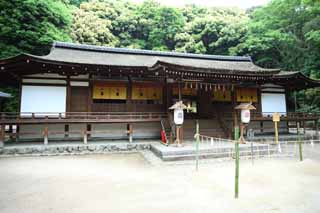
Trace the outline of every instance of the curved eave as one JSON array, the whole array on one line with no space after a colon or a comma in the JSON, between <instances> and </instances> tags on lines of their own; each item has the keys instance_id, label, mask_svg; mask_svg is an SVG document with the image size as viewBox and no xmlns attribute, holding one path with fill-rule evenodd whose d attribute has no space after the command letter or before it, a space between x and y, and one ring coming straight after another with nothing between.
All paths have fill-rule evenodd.
<instances>
[{"instance_id":1,"label":"curved eave","mask_svg":"<svg viewBox=\"0 0 320 213\"><path fill-rule=\"evenodd\" d=\"M123 68L140 69L147 70L148 68L149 67L141 66L115 66L113 65L95 64L79 63L60 61L49 59L45 57L28 54L23 53L23 54L18 55L11 58L0 60L0 73L3 72L11 71L20 66L24 64L30 64L34 62L36 63L43 64L47 64L59 66L74 67L74 68L87 67L102 67Z\"/></svg>"},{"instance_id":2,"label":"curved eave","mask_svg":"<svg viewBox=\"0 0 320 213\"><path fill-rule=\"evenodd\" d=\"M208 73L211 74L223 74L236 75L257 76L272 76L279 73L281 69L261 69L258 71L250 71L235 69L223 69L209 68L205 68L192 66L185 66L177 64L165 62L163 61L157 61L153 66L148 69L151 70L157 70L159 69L168 70L172 69L181 71L190 72Z\"/></svg>"},{"instance_id":3,"label":"curved eave","mask_svg":"<svg viewBox=\"0 0 320 213\"><path fill-rule=\"evenodd\" d=\"M272 80L273 80L280 83L286 84L286 86L292 90L298 90L312 88L320 87L320 80L311 79L300 72L293 72L291 73L282 74L280 73L278 74L273 76Z\"/></svg>"},{"instance_id":4,"label":"curved eave","mask_svg":"<svg viewBox=\"0 0 320 213\"><path fill-rule=\"evenodd\" d=\"M79 63L62 61L49 59L45 57L41 56L38 56L24 53L14 57L6 59L0 60L0 65L4 66L7 64L9 64L20 61L28 61L26 60L42 63L55 64L71 66L73 65L90 66L106 66L105 64L98 64L94 63L90 64L86 63ZM142 67L146 68L148 67L140 66L129 66L137 68ZM117 67L117 66L111 66L113 67ZM108 66L110 65L106 65ZM124 65L123 67L125 67Z\"/></svg>"},{"instance_id":5,"label":"curved eave","mask_svg":"<svg viewBox=\"0 0 320 213\"><path fill-rule=\"evenodd\" d=\"M65 66L78 68L79 67L103 67L131 69L137 69L153 71L160 69L172 69L181 71L186 72L192 72L212 74L222 74L234 75L257 76L271 76L275 74L279 73L280 69L261 69L258 71L250 71L235 69L227 69L207 68L191 66L186 66L162 61L158 61L150 67L144 66L120 66L100 64L95 64L79 63L60 61L49 59L43 56L38 56L24 53L14 57L6 59L0 61L0 66L2 71L8 71L12 70L17 67L22 65L34 62L42 64L60 65Z\"/></svg>"}]
</instances>

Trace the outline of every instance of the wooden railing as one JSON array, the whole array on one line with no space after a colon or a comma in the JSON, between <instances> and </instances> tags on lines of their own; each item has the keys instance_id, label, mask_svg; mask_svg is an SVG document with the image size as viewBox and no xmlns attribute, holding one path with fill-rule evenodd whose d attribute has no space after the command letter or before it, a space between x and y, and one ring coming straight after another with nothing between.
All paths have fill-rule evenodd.
<instances>
[{"instance_id":1,"label":"wooden railing","mask_svg":"<svg viewBox=\"0 0 320 213\"><path fill-rule=\"evenodd\" d=\"M166 113L158 112L30 112L16 113L0 112L0 124L28 123L95 123L99 122L103 123L122 122L131 122L154 121L159 121L162 119L167 117Z\"/></svg>"},{"instance_id":2,"label":"wooden railing","mask_svg":"<svg viewBox=\"0 0 320 213\"><path fill-rule=\"evenodd\" d=\"M167 118L168 114L161 112L28 112L18 113L0 112L0 124L15 124L24 123L28 124L41 123L97 123L136 122L160 121L162 119ZM280 113L281 117L279 118L283 121L314 121L319 119L319 115L315 113L290 112L284 113ZM265 113L251 111L251 121L272 121L272 113ZM228 113L224 113L221 117L228 118L232 118L232 112Z\"/></svg>"},{"instance_id":3,"label":"wooden railing","mask_svg":"<svg viewBox=\"0 0 320 213\"><path fill-rule=\"evenodd\" d=\"M319 119L319 115L316 113L298 112L279 112L280 116L280 120L290 121L291 119L292 121L296 120L300 121L301 120L315 120ZM262 113L260 112L256 112L252 111L251 114L251 120L272 120L272 117L273 113L271 112L266 112Z\"/></svg>"},{"instance_id":4,"label":"wooden railing","mask_svg":"<svg viewBox=\"0 0 320 213\"><path fill-rule=\"evenodd\" d=\"M301 121L316 120L320 118L320 114L315 113L299 112L279 112L280 116L280 120L287 121ZM272 116L273 112L266 112L262 113L260 112L251 111L251 121L272 121ZM232 112L228 113L223 113L223 115L219 115L227 118L232 119Z\"/></svg>"}]
</instances>

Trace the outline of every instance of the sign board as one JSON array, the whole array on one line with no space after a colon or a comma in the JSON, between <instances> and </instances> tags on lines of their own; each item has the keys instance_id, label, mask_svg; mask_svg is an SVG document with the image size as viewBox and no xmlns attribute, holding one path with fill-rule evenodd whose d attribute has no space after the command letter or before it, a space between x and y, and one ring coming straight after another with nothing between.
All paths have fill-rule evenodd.
<instances>
[{"instance_id":1,"label":"sign board","mask_svg":"<svg viewBox=\"0 0 320 213\"><path fill-rule=\"evenodd\" d=\"M273 122L279 122L280 120L280 114L276 112L277 113L273 113Z\"/></svg>"}]
</instances>

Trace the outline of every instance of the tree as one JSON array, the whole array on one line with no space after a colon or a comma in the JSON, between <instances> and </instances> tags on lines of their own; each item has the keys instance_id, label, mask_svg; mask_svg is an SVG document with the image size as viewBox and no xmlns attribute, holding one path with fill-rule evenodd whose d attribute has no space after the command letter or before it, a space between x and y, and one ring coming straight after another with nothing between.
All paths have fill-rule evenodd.
<instances>
[{"instance_id":1,"label":"tree","mask_svg":"<svg viewBox=\"0 0 320 213\"><path fill-rule=\"evenodd\" d=\"M74 42L92 44L97 45L101 45L116 46L119 42L117 38L112 34L111 30L112 26L111 25L111 21L101 18L94 13L94 12L77 9L74 12L71 36Z\"/></svg>"},{"instance_id":2,"label":"tree","mask_svg":"<svg viewBox=\"0 0 320 213\"><path fill-rule=\"evenodd\" d=\"M44 49L44 45L48 47L55 40L66 41L70 41L69 33L71 21L71 14L67 5L61 1L41 0L13 0L9 1L0 1L0 8L2 8L0 14L0 46L1 50L0 54L0 58L6 58L24 52L36 54L45 54L50 48Z\"/></svg>"},{"instance_id":3,"label":"tree","mask_svg":"<svg viewBox=\"0 0 320 213\"><path fill-rule=\"evenodd\" d=\"M181 12L178 10L174 8L170 7L161 7L158 11L157 9L154 19L154 25L150 33L148 40L148 46L150 49L165 50L173 50L175 46L175 41L174 39L175 35L181 32L183 28L184 24L184 19Z\"/></svg>"},{"instance_id":4,"label":"tree","mask_svg":"<svg viewBox=\"0 0 320 213\"><path fill-rule=\"evenodd\" d=\"M251 20L249 23L249 29L244 42L238 45L238 47L233 49L233 54L248 54L252 55L256 62L260 65L268 67L280 67L289 70L300 70L310 75L310 64L309 57L316 56L320 46L316 47L310 42L316 42L319 27L317 27L317 23L319 23L319 8L319 3L313 3L316 1L288 0L274 0L266 6L254 10L251 14Z\"/></svg>"},{"instance_id":5,"label":"tree","mask_svg":"<svg viewBox=\"0 0 320 213\"><path fill-rule=\"evenodd\" d=\"M274 0L264 7L258 8L250 14L251 19L248 26L249 29L244 41L236 47L232 49L233 54L248 54L252 56L255 62L262 66L269 67L279 67L285 70L297 70L301 71L306 75L313 78L320 78L320 20L319 16L320 12L320 1L306 0ZM301 109L307 111L311 110L320 112L319 89L311 89L306 91L302 91L298 93L298 103Z\"/></svg>"},{"instance_id":6,"label":"tree","mask_svg":"<svg viewBox=\"0 0 320 213\"><path fill-rule=\"evenodd\" d=\"M186 7L187 11L195 11L195 15L188 15L189 22L185 25L183 33L175 37L177 43L176 47L178 51L199 53L216 54L228 55L230 50L229 49L238 45L242 40L246 33L246 29L245 25L248 20L247 16L242 11L234 9L235 10L213 8L207 9L203 9L193 6L191 7Z\"/></svg>"}]
</instances>

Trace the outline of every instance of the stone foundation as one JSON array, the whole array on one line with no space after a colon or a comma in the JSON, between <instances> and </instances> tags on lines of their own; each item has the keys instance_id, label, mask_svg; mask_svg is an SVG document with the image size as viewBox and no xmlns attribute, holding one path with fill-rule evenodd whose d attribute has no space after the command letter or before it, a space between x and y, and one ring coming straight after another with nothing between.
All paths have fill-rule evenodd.
<instances>
[{"instance_id":1,"label":"stone foundation","mask_svg":"<svg viewBox=\"0 0 320 213\"><path fill-rule=\"evenodd\" d=\"M68 155L87 154L104 153L127 152L135 152L143 150L150 150L150 144L144 143L121 143L117 144L111 143L113 144L91 144L86 145L82 144L70 145L35 145L25 146L21 145L15 146L10 147L10 146L5 147L2 149L0 149L0 156L38 156L61 155Z\"/></svg>"}]
</instances>

